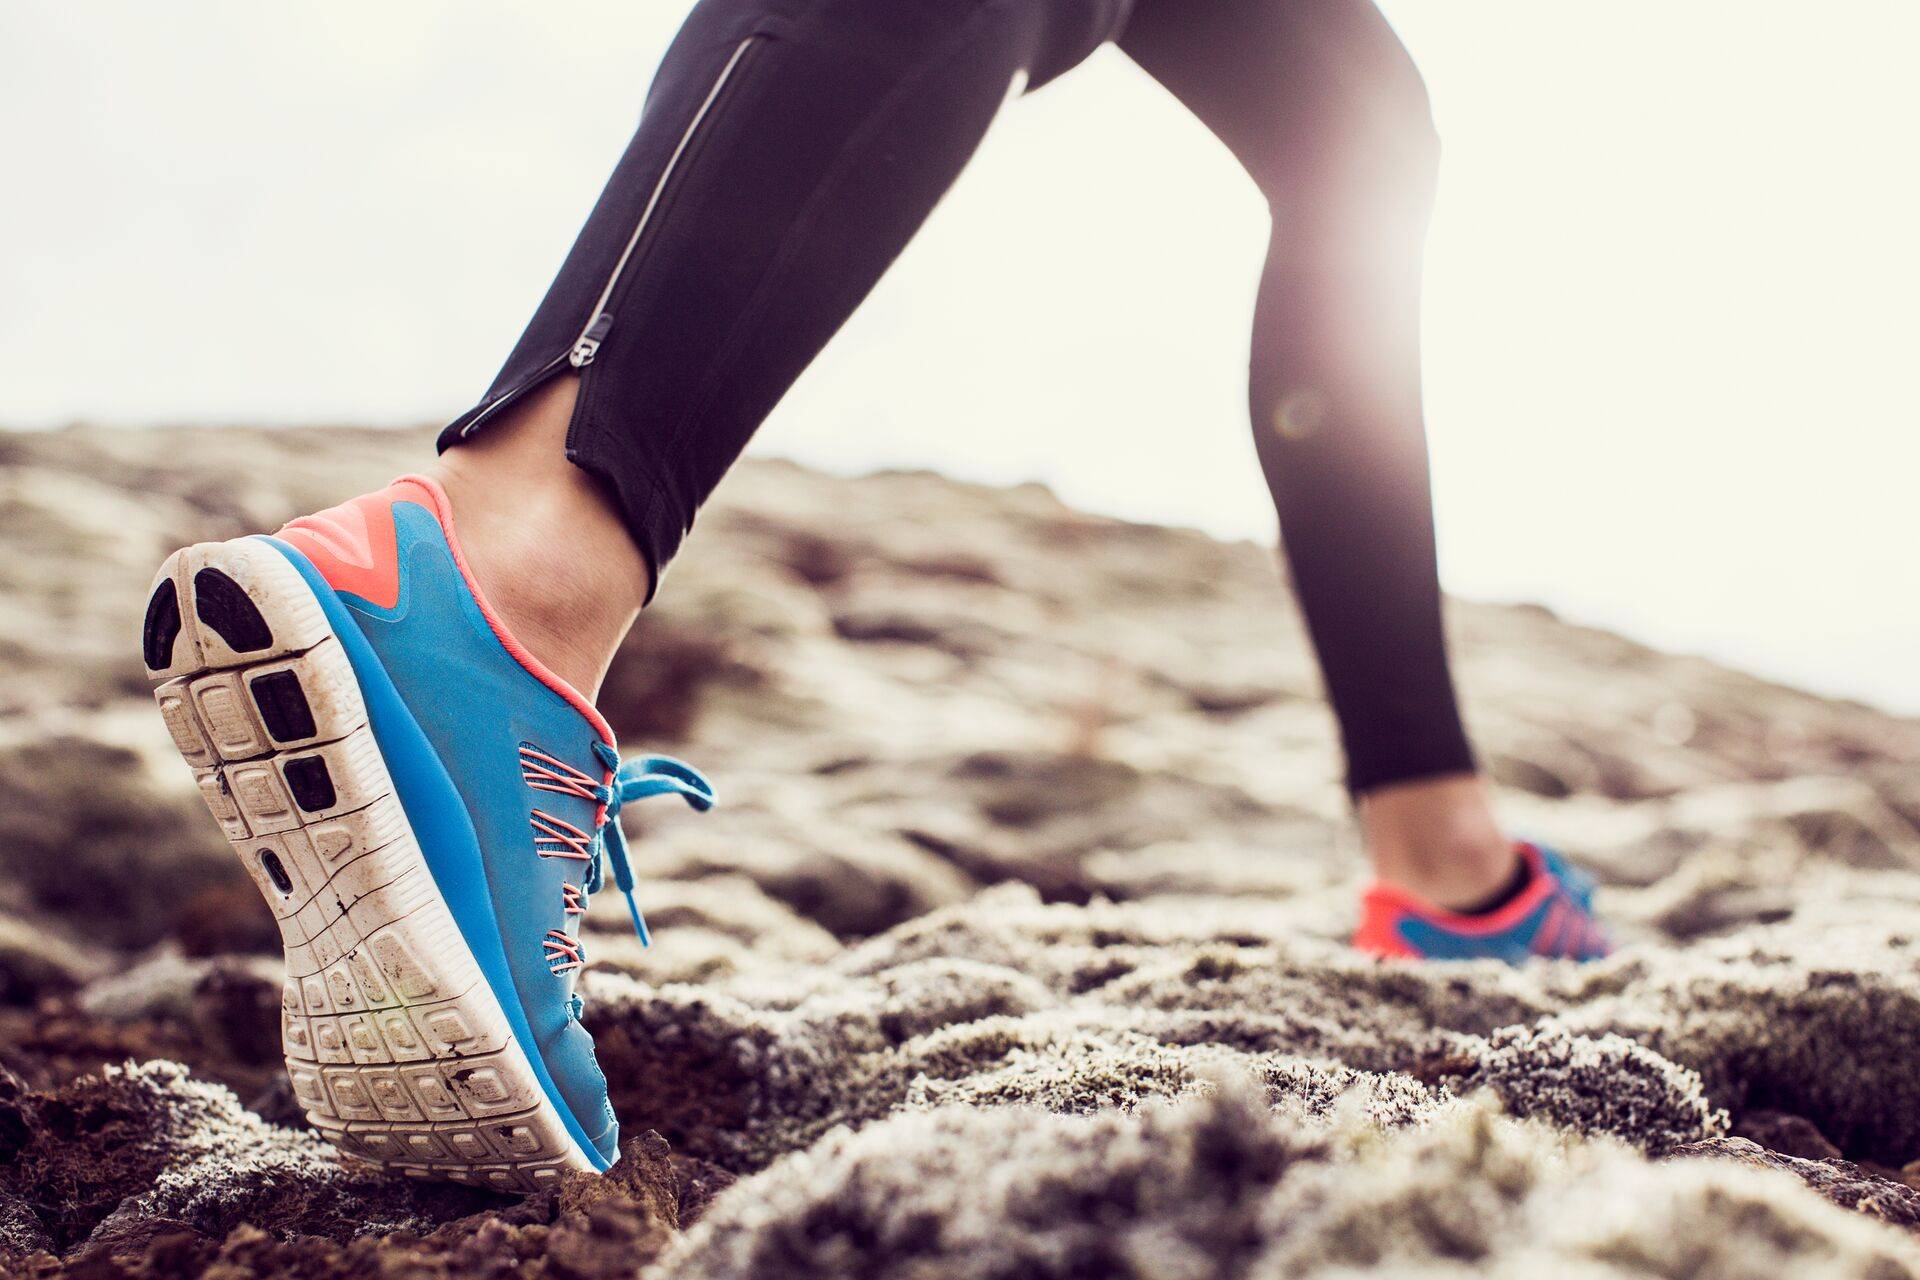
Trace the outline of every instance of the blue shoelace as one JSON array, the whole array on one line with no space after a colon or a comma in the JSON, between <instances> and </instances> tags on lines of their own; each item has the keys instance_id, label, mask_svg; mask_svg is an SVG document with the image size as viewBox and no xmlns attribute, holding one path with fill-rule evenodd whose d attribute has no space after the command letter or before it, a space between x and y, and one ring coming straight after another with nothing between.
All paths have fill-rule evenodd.
<instances>
[{"instance_id":1,"label":"blue shoelace","mask_svg":"<svg viewBox=\"0 0 1920 1280\"><path fill-rule=\"evenodd\" d=\"M650 932L637 902L629 849L619 818L622 807L629 802L660 795L680 795L695 811L707 811L716 803L712 785L693 767L669 756L649 755L623 762L616 750L604 742L593 743L595 758L613 774L611 783L593 787L594 798L605 807L604 818L597 832L597 852L585 887L589 895L602 887L606 863L611 863L615 884L626 900L634 928L644 947L651 945Z\"/></svg>"}]
</instances>

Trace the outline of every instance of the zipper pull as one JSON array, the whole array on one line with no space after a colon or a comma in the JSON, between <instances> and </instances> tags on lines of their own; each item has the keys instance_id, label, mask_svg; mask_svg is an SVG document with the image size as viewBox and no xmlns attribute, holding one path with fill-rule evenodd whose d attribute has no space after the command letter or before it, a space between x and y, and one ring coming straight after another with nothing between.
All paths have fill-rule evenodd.
<instances>
[{"instance_id":1,"label":"zipper pull","mask_svg":"<svg viewBox=\"0 0 1920 1280\"><path fill-rule=\"evenodd\" d=\"M568 357L570 364L575 368L582 368L592 362L604 338L612 326L614 316L609 312L601 312L575 343Z\"/></svg>"}]
</instances>

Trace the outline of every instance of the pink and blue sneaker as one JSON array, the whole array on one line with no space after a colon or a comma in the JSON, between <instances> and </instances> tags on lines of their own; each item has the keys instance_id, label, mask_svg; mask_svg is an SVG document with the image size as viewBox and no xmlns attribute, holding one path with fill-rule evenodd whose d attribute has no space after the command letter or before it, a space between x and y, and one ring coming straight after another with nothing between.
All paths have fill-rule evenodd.
<instances>
[{"instance_id":1,"label":"pink and blue sneaker","mask_svg":"<svg viewBox=\"0 0 1920 1280\"><path fill-rule=\"evenodd\" d=\"M619 812L644 796L675 794L704 811L713 791L692 767L662 756L622 762L609 727L591 704L519 646L478 589L459 548L446 495L431 480L408 476L381 491L291 523L274 536L195 545L172 554L157 576L146 613L142 649L167 726L213 814L278 920L287 956L282 1038L293 1091L312 1123L345 1152L410 1173L526 1192L554 1184L567 1169L606 1170L618 1157L618 1128L574 988L584 960L579 921L609 868L644 939Z\"/></svg>"},{"instance_id":2,"label":"pink and blue sneaker","mask_svg":"<svg viewBox=\"0 0 1920 1280\"><path fill-rule=\"evenodd\" d=\"M1498 907L1480 914L1463 914L1436 907L1395 886L1377 881L1362 896L1362 921L1353 938L1355 948L1384 957L1431 959L1499 959L1515 965L1533 956L1585 960L1601 959L1612 952L1611 940L1592 912L1593 881L1552 849L1521 842L1517 847L1529 876L1515 895Z\"/></svg>"}]
</instances>

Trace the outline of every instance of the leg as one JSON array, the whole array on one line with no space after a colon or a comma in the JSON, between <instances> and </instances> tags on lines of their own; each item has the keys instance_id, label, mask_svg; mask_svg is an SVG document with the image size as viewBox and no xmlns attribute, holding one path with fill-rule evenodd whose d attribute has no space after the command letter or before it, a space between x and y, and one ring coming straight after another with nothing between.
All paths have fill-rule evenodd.
<instances>
[{"instance_id":1,"label":"leg","mask_svg":"<svg viewBox=\"0 0 1920 1280\"><path fill-rule=\"evenodd\" d=\"M1338 720L1369 850L1382 876L1449 906L1484 900L1512 878L1516 859L1491 817L1458 713L1443 638L1421 402L1418 331L1422 249L1439 153L1423 85L1408 55L1370 0L1141 0L1119 44L1219 136L1258 184L1273 212L1273 234L1254 319L1250 383L1251 414L1257 450L1280 517L1287 558Z\"/></svg>"},{"instance_id":2,"label":"leg","mask_svg":"<svg viewBox=\"0 0 1920 1280\"><path fill-rule=\"evenodd\" d=\"M767 414L895 258L965 164L1017 78L1040 83L1076 63L1109 35L1124 9L1120 0L702 0L663 60L638 131L543 303L484 401L442 433L442 477L465 526L498 526L501 545L470 552L484 577L490 560L532 589L523 606L498 604L515 628L563 631L543 641L590 687L687 532L698 509ZM563 608L553 593L586 573L599 604L582 614Z\"/></svg>"},{"instance_id":3,"label":"leg","mask_svg":"<svg viewBox=\"0 0 1920 1280\"><path fill-rule=\"evenodd\" d=\"M610 878L647 938L620 820L622 805L673 794L704 810L714 793L692 766L657 755L626 759L587 696L699 505L767 411L883 270L960 168L1019 73L1043 80L1095 46L1118 15L1116 0L703 0L664 61L638 132L549 295L486 401L448 429L440 476L412 476L258 538L185 548L168 558L151 591L141 650L169 729L219 824L282 923L289 970L285 1040L292 1088L315 1126L356 1156L507 1190L543 1191L569 1169L605 1169L619 1157L619 1129L576 992L588 898Z\"/></svg>"}]
</instances>

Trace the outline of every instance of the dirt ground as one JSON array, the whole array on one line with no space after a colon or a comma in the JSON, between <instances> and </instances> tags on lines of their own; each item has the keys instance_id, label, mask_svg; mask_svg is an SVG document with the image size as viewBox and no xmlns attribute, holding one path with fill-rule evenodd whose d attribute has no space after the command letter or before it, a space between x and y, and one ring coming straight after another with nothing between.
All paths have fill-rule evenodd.
<instances>
[{"instance_id":1,"label":"dirt ground","mask_svg":"<svg viewBox=\"0 0 1920 1280\"><path fill-rule=\"evenodd\" d=\"M134 639L149 573L173 545L258 530L384 481L425 455L422 433L238 428L0 434L0 1274L42 1277L655 1277L1920 1276L1920 726L1563 623L1539 608L1456 605L1452 618L1466 704L1509 822L1586 862L1625 947L1604 964L1379 966L1344 949L1361 876L1317 679L1269 550L1076 513L1036 486L997 491L916 473L841 479L762 462L731 478L610 677L603 705L625 744L684 755L713 776L724 802L712 815L638 813L630 826L657 945L642 951L611 894L590 915L587 1014L627 1137L617 1170L527 1201L395 1179L338 1155L308 1131L280 1071L278 944L270 919L194 796L147 697Z\"/></svg>"}]
</instances>

